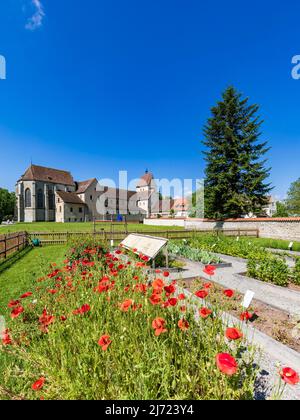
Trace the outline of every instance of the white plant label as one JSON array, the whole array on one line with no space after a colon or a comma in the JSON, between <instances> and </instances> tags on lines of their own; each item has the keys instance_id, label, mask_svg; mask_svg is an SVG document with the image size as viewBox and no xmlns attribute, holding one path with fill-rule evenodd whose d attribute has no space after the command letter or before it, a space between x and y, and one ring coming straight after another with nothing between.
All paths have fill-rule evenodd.
<instances>
[{"instance_id":1,"label":"white plant label","mask_svg":"<svg viewBox=\"0 0 300 420\"><path fill-rule=\"evenodd\" d=\"M255 294L253 291L249 290L247 290L244 297L242 304L243 308L247 309L250 305Z\"/></svg>"},{"instance_id":2,"label":"white plant label","mask_svg":"<svg viewBox=\"0 0 300 420\"><path fill-rule=\"evenodd\" d=\"M293 246L293 242L290 242L289 246L288 247L290 250Z\"/></svg>"}]
</instances>

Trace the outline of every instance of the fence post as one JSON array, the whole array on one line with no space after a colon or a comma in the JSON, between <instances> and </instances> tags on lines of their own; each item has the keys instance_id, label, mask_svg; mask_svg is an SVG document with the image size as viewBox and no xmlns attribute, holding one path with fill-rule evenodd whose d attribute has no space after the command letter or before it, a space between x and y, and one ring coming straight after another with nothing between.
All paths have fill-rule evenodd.
<instances>
[{"instance_id":1,"label":"fence post","mask_svg":"<svg viewBox=\"0 0 300 420\"><path fill-rule=\"evenodd\" d=\"M26 231L23 236L23 247L24 245L27 246L29 245L29 235L27 231Z\"/></svg>"},{"instance_id":2,"label":"fence post","mask_svg":"<svg viewBox=\"0 0 300 420\"><path fill-rule=\"evenodd\" d=\"M17 240L18 238L17 246L18 252L20 248L20 233L18 233L18 235Z\"/></svg>"},{"instance_id":3,"label":"fence post","mask_svg":"<svg viewBox=\"0 0 300 420\"><path fill-rule=\"evenodd\" d=\"M4 257L6 260L7 254L7 235L4 235Z\"/></svg>"}]
</instances>

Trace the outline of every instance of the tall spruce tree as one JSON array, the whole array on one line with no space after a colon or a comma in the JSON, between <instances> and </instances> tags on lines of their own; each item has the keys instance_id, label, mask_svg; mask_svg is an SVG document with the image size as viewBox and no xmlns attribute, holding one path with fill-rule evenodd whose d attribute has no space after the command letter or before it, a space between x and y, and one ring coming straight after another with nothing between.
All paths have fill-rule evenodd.
<instances>
[{"instance_id":1,"label":"tall spruce tree","mask_svg":"<svg viewBox=\"0 0 300 420\"><path fill-rule=\"evenodd\" d=\"M267 159L261 159L269 149L266 142L260 142L260 127L262 122L257 114L259 107L248 103L248 98L242 99L241 94L236 91L234 87L228 87L222 95L222 100L211 110L212 114L204 128L205 139L203 143L207 149L204 153L207 164L205 182L205 217L216 218L238 217L251 213L258 214L262 213L262 208L267 202L266 198L272 189L266 181L269 175L270 169L265 167Z\"/></svg>"}]
</instances>

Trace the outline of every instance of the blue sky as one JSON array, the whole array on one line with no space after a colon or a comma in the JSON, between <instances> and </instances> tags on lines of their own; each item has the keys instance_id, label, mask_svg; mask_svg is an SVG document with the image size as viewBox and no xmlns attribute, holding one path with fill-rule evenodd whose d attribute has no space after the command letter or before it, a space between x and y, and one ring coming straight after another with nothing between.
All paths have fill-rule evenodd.
<instances>
[{"instance_id":1,"label":"blue sky","mask_svg":"<svg viewBox=\"0 0 300 420\"><path fill-rule=\"evenodd\" d=\"M300 81L291 78L292 56L300 54L299 1L225 1L173 0L105 0L2 0L0 6L0 55L5 56L7 63L7 80L0 80L0 186L13 189L16 181L33 159L33 163L70 170L76 179L99 178L116 178L118 170L129 170L129 177L138 177L147 167L159 178L198 178L203 176L204 162L201 153L202 126L210 114L210 110L224 89L231 84L261 106L261 114L264 120L262 139L267 139L272 149L268 154L275 194L283 196L292 181L300 177Z\"/></svg>"}]
</instances>

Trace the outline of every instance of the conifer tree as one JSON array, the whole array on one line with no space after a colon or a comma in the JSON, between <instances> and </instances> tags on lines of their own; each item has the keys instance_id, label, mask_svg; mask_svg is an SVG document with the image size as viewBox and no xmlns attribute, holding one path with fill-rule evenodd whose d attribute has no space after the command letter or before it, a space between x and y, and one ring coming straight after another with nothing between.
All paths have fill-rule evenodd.
<instances>
[{"instance_id":1,"label":"conifer tree","mask_svg":"<svg viewBox=\"0 0 300 420\"><path fill-rule=\"evenodd\" d=\"M266 168L266 160L264 156L269 149L266 142L260 142L260 129L262 122L257 114L259 109L259 105L250 105L247 98L243 99L234 87L228 87L222 95L222 100L211 110L212 114L204 128L205 139L202 143L206 146L205 157L207 164L205 174L205 216L212 218L235 218L251 213L258 215L262 212L262 208L267 202L267 197L272 188L266 181L269 175L270 168Z\"/></svg>"}]
</instances>

